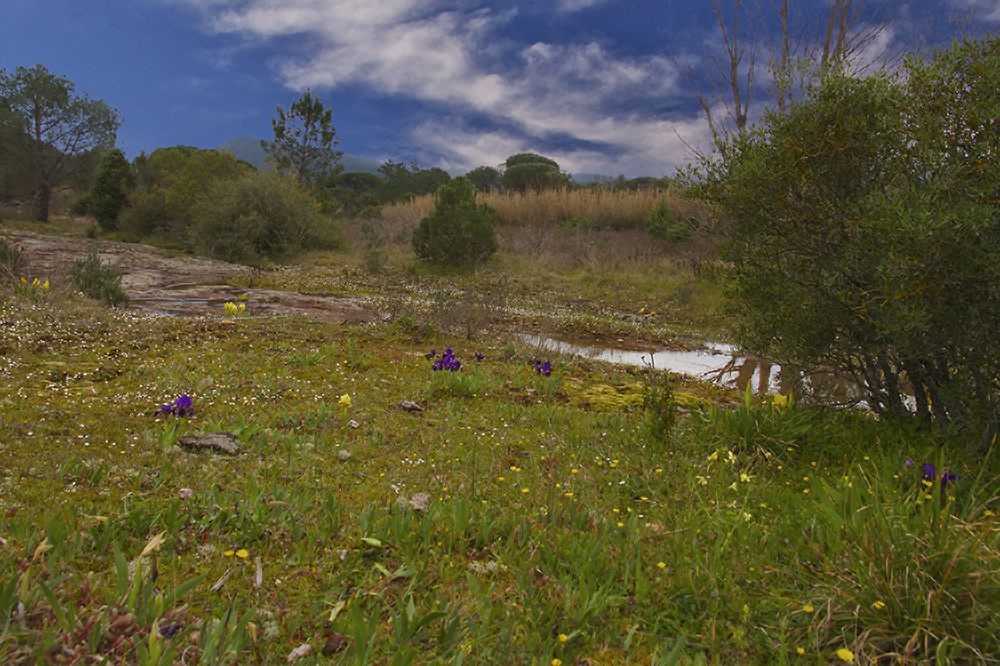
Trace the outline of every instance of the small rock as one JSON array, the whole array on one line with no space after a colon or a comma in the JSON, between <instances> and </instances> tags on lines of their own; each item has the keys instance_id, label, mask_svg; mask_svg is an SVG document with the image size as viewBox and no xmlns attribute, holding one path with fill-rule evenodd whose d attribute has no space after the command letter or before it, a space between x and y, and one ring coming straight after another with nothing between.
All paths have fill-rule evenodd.
<instances>
[{"instance_id":1,"label":"small rock","mask_svg":"<svg viewBox=\"0 0 1000 666\"><path fill-rule=\"evenodd\" d=\"M334 631L327 640L321 652L323 656L328 656L340 652L346 648L348 641L347 637Z\"/></svg>"},{"instance_id":2,"label":"small rock","mask_svg":"<svg viewBox=\"0 0 1000 666\"><path fill-rule=\"evenodd\" d=\"M179 491L179 499L187 499L193 497L193 490L189 488L180 488Z\"/></svg>"},{"instance_id":3,"label":"small rock","mask_svg":"<svg viewBox=\"0 0 1000 666\"><path fill-rule=\"evenodd\" d=\"M424 512L428 510L431 497L426 493L416 493L411 497L409 504L414 510Z\"/></svg>"},{"instance_id":4,"label":"small rock","mask_svg":"<svg viewBox=\"0 0 1000 666\"><path fill-rule=\"evenodd\" d=\"M349 460L353 456L350 452L346 450L340 450L337 454L337 458L342 462Z\"/></svg>"},{"instance_id":5,"label":"small rock","mask_svg":"<svg viewBox=\"0 0 1000 666\"><path fill-rule=\"evenodd\" d=\"M401 408L407 411L423 411L423 408L417 403L413 401L407 400L403 400L398 404Z\"/></svg>"},{"instance_id":6,"label":"small rock","mask_svg":"<svg viewBox=\"0 0 1000 666\"><path fill-rule=\"evenodd\" d=\"M305 643L294 649L286 658L287 662L291 663L302 657L308 656L313 654L314 649L309 643Z\"/></svg>"},{"instance_id":7,"label":"small rock","mask_svg":"<svg viewBox=\"0 0 1000 666\"><path fill-rule=\"evenodd\" d=\"M197 451L206 449L225 454L234 455L240 453L240 447L238 446L235 434L231 432L212 432L194 437L183 437L178 440L178 444L184 448Z\"/></svg>"},{"instance_id":8,"label":"small rock","mask_svg":"<svg viewBox=\"0 0 1000 666\"><path fill-rule=\"evenodd\" d=\"M357 421L353 420L350 420L347 425L351 428L353 429L357 429L361 426L360 425Z\"/></svg>"}]
</instances>

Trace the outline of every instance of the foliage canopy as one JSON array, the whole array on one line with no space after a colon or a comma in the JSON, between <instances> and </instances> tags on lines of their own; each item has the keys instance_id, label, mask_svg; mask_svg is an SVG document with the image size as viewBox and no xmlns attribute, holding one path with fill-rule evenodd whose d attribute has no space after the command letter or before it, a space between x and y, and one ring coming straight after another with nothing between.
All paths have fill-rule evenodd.
<instances>
[{"instance_id":1,"label":"foliage canopy","mask_svg":"<svg viewBox=\"0 0 1000 666\"><path fill-rule=\"evenodd\" d=\"M87 95L75 95L75 85L64 76L56 75L40 64L32 68L19 67L12 73L0 69L0 124L5 135L15 140L0 142L0 151L19 165L34 190L34 209L37 220L48 221L51 196L57 186L73 177L88 161L77 159L87 153L114 146L121 121L120 115L103 101L90 99Z\"/></svg>"},{"instance_id":2,"label":"foliage canopy","mask_svg":"<svg viewBox=\"0 0 1000 666\"><path fill-rule=\"evenodd\" d=\"M332 120L332 110L325 107L318 97L314 96L311 90L307 90L299 99L292 103L288 111L281 107L277 107L278 118L272 118L274 137L273 143L262 142L262 147L269 151L279 169L291 169L299 182L311 181L317 176L330 170L340 159L342 152L333 149L339 143Z\"/></svg>"},{"instance_id":3,"label":"foliage canopy","mask_svg":"<svg viewBox=\"0 0 1000 666\"><path fill-rule=\"evenodd\" d=\"M256 170L249 164L236 159L232 154L211 150L202 150L185 145L158 149L147 155L143 153L136 157L133 163L139 187L130 195L131 207L121 215L118 227L125 235L137 238L156 236L170 237L182 245L187 242L188 234L194 223L193 208L200 198L218 181L230 181Z\"/></svg>"},{"instance_id":4,"label":"foliage canopy","mask_svg":"<svg viewBox=\"0 0 1000 666\"><path fill-rule=\"evenodd\" d=\"M541 190L569 186L570 182L569 176L561 171L557 162L551 159L532 153L522 153L508 157L505 163L505 169L501 177L501 182L505 190L523 192L529 190Z\"/></svg>"},{"instance_id":5,"label":"foliage canopy","mask_svg":"<svg viewBox=\"0 0 1000 666\"><path fill-rule=\"evenodd\" d=\"M769 110L758 128L731 139L722 159L705 162L701 193L734 223L733 234L722 256L731 263L728 290L740 341L747 350L807 369L826 367L854 380L863 389L865 401L879 414L910 418L907 393L912 392L917 415L926 420L996 420L1000 407L1000 295L994 275L1000 262L1000 132L1000 50L996 37L958 42L925 60L909 59L906 83L881 75L858 79L835 71L811 89L805 99L782 112Z\"/></svg>"}]
</instances>

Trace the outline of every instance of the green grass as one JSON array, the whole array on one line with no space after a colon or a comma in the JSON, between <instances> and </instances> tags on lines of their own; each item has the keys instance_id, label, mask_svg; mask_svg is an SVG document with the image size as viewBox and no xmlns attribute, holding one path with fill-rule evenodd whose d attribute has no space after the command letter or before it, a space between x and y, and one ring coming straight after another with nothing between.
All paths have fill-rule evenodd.
<instances>
[{"instance_id":1,"label":"green grass","mask_svg":"<svg viewBox=\"0 0 1000 666\"><path fill-rule=\"evenodd\" d=\"M673 426L641 398L648 375L548 355L555 372L546 379L531 368L538 354L495 332L484 343L451 337L416 317L348 327L297 319L174 319L96 308L55 285L30 299L5 290L0 301L0 658L6 663L126 663L277 663L306 643L314 650L297 664L842 663L838 649L860 663L996 663L1000 658L1000 552L996 519L997 466L992 453L972 452L958 433L920 432L853 413L836 413L747 399L736 408L682 414ZM233 457L188 452L175 444L179 436L223 429L237 433L243 452ZM427 354L450 346L464 366L459 373L432 372ZM184 394L192 397L195 415L181 419L158 411ZM962 477L946 486L920 480L926 463ZM590 325L606 334L616 320L595 314ZM321 650L341 636L344 648L325 657ZM430 496L427 510L414 509L421 492ZM402 400L416 401L424 411L400 409ZM674 395L694 390L674 379Z\"/></svg>"}]
</instances>

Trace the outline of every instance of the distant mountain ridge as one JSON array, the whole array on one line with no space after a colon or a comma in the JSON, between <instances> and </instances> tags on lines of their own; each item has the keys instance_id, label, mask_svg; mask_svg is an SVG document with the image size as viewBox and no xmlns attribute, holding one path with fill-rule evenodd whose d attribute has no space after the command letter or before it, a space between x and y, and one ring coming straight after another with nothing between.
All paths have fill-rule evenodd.
<instances>
[{"instance_id":1,"label":"distant mountain ridge","mask_svg":"<svg viewBox=\"0 0 1000 666\"><path fill-rule=\"evenodd\" d=\"M267 154L260 144L261 139L250 137L233 137L214 149L223 152L228 152L238 159L245 161L260 169L269 168L266 162ZM367 172L377 175L381 163L372 159L352 155L344 154L338 162L344 166L344 172Z\"/></svg>"}]
</instances>

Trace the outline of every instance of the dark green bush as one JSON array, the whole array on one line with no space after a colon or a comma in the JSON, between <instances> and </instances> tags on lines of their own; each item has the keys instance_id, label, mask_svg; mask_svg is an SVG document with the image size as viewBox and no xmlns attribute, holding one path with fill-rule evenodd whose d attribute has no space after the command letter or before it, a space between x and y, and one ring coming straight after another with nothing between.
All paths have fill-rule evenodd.
<instances>
[{"instance_id":1,"label":"dark green bush","mask_svg":"<svg viewBox=\"0 0 1000 666\"><path fill-rule=\"evenodd\" d=\"M122 273L108 265L102 265L97 253L93 252L85 258L76 261L72 270L72 279L75 286L86 296L93 299L102 301L112 307L129 303L129 299L120 286Z\"/></svg>"},{"instance_id":2,"label":"dark green bush","mask_svg":"<svg viewBox=\"0 0 1000 666\"><path fill-rule=\"evenodd\" d=\"M101 228L107 231L116 231L119 214L126 207L128 194L135 188L137 180L134 170L126 159L123 151L119 149L112 149L103 154L90 190L89 210Z\"/></svg>"},{"instance_id":3,"label":"dark green bush","mask_svg":"<svg viewBox=\"0 0 1000 666\"><path fill-rule=\"evenodd\" d=\"M925 59L909 59L905 76L882 74L859 78L834 70L785 111L766 111L758 128L732 139L720 154L726 157L704 162L699 195L713 206L715 216L735 221L720 256L727 264L726 288L734 337L747 352L803 368L830 368L836 375L854 380L868 406L879 416L965 425L981 432L988 443L1000 422L1000 295L996 277L1000 259L1000 202L997 185L1000 168L1000 36L981 40L963 39Z\"/></svg>"},{"instance_id":4,"label":"dark green bush","mask_svg":"<svg viewBox=\"0 0 1000 666\"><path fill-rule=\"evenodd\" d=\"M591 219L584 215L579 215L561 224L557 229L560 234L566 236L572 236L578 234L584 234L593 231L595 226Z\"/></svg>"},{"instance_id":5,"label":"dark green bush","mask_svg":"<svg viewBox=\"0 0 1000 666\"><path fill-rule=\"evenodd\" d=\"M497 217L496 209L486 204L476 205L476 189L470 180L463 175L440 187L434 212L421 220L412 235L411 242L415 252L420 259L434 263L459 266L473 265L487 260L495 253L498 247L495 228Z\"/></svg>"},{"instance_id":6,"label":"dark green bush","mask_svg":"<svg viewBox=\"0 0 1000 666\"><path fill-rule=\"evenodd\" d=\"M317 204L308 191L293 179L275 171L261 173L252 173L230 181L217 181L193 208L195 221L193 244L198 251L223 260L249 264L282 260L299 254L305 250L325 250L338 248L340 241L335 223L319 211Z\"/></svg>"},{"instance_id":7,"label":"dark green bush","mask_svg":"<svg viewBox=\"0 0 1000 666\"><path fill-rule=\"evenodd\" d=\"M650 222L646 230L651 237L674 243L689 241L693 235L692 229L687 225L677 222L669 208L666 200L660 200L656 210L650 215Z\"/></svg>"},{"instance_id":8,"label":"dark green bush","mask_svg":"<svg viewBox=\"0 0 1000 666\"><path fill-rule=\"evenodd\" d=\"M72 215L82 217L89 215L91 211L92 200L89 192L83 192L69 207L69 213Z\"/></svg>"},{"instance_id":9,"label":"dark green bush","mask_svg":"<svg viewBox=\"0 0 1000 666\"><path fill-rule=\"evenodd\" d=\"M179 248L192 249L192 228L195 223L194 206L220 181L228 181L257 171L250 165L236 159L233 155L212 150L201 150L184 146L176 146L169 148L159 148L149 155L141 154L135 158L133 165L138 178L138 187L130 193L128 199L130 206L122 212L117 221L118 230L123 237L138 239L153 237Z\"/></svg>"}]
</instances>

